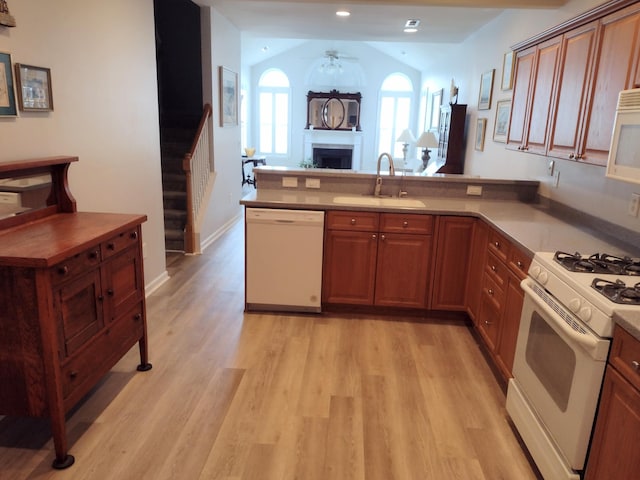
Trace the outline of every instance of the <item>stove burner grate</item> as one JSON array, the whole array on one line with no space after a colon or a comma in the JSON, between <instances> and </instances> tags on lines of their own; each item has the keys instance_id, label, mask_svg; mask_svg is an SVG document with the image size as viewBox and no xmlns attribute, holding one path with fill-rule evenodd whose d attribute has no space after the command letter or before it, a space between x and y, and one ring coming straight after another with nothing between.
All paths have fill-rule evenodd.
<instances>
[{"instance_id":1,"label":"stove burner grate","mask_svg":"<svg viewBox=\"0 0 640 480\"><path fill-rule=\"evenodd\" d=\"M591 285L594 288L610 300L616 303L627 305L640 305L640 282L632 286L628 286L622 281L618 279L614 281L599 278L595 278Z\"/></svg>"},{"instance_id":2,"label":"stove burner grate","mask_svg":"<svg viewBox=\"0 0 640 480\"><path fill-rule=\"evenodd\" d=\"M640 276L640 260L627 257L620 257L604 253L596 253L586 257L577 252L573 254L559 251L554 254L554 260L560 264L566 269L573 272L581 272L601 274L612 274L619 275Z\"/></svg>"}]
</instances>

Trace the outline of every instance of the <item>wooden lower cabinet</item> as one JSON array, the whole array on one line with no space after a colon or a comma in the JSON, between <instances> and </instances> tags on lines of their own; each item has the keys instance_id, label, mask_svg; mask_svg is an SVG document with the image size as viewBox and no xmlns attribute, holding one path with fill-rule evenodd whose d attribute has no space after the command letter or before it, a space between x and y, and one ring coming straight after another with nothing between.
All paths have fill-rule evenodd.
<instances>
[{"instance_id":1,"label":"wooden lower cabinet","mask_svg":"<svg viewBox=\"0 0 640 480\"><path fill-rule=\"evenodd\" d=\"M468 275L466 288L467 294L467 313L476 326L477 325L480 308L481 295L482 291L481 288L487 249L488 235L489 227L481 220L477 219L474 223L473 228L473 235L470 264Z\"/></svg>"},{"instance_id":2,"label":"wooden lower cabinet","mask_svg":"<svg viewBox=\"0 0 640 480\"><path fill-rule=\"evenodd\" d=\"M425 309L428 305L428 287L432 249L433 217L429 215L379 213L348 211L327 211L323 268L323 304L364 305Z\"/></svg>"},{"instance_id":3,"label":"wooden lower cabinet","mask_svg":"<svg viewBox=\"0 0 640 480\"><path fill-rule=\"evenodd\" d=\"M640 342L617 325L614 332L612 348L605 376L593 439L587 463L585 480L600 480L605 479L628 480L637 479L640 471L640 456L637 449L640 444L640 370L637 365L640 360Z\"/></svg>"},{"instance_id":4,"label":"wooden lower cabinet","mask_svg":"<svg viewBox=\"0 0 640 480\"><path fill-rule=\"evenodd\" d=\"M466 287L469 271L473 233L475 219L471 217L439 216L437 220L437 236L433 282L431 308L435 310L466 311Z\"/></svg>"}]
</instances>

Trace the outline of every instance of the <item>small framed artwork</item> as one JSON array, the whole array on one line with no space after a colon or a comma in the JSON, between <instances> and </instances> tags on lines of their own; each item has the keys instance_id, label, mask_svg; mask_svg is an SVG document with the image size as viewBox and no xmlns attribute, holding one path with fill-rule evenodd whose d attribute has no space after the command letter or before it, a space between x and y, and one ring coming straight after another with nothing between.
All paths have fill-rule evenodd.
<instances>
[{"instance_id":1,"label":"small framed artwork","mask_svg":"<svg viewBox=\"0 0 640 480\"><path fill-rule=\"evenodd\" d=\"M506 143L507 139L511 108L511 99L501 100L497 102L496 116L495 121L493 139L494 141L499 142Z\"/></svg>"},{"instance_id":2,"label":"small framed artwork","mask_svg":"<svg viewBox=\"0 0 640 480\"><path fill-rule=\"evenodd\" d=\"M514 62L513 63L514 53L515 52L511 51L504 54L503 61L502 77L501 86L501 90L505 91L507 90L511 90L513 86Z\"/></svg>"},{"instance_id":3,"label":"small framed artwork","mask_svg":"<svg viewBox=\"0 0 640 480\"><path fill-rule=\"evenodd\" d=\"M222 66L219 67L220 111L220 126L236 126L238 123L238 74Z\"/></svg>"},{"instance_id":4,"label":"small framed artwork","mask_svg":"<svg viewBox=\"0 0 640 480\"><path fill-rule=\"evenodd\" d=\"M50 69L17 63L15 66L17 90L19 107L21 111L53 111L53 102Z\"/></svg>"},{"instance_id":5,"label":"small framed artwork","mask_svg":"<svg viewBox=\"0 0 640 480\"><path fill-rule=\"evenodd\" d=\"M430 124L430 129L435 130L439 130L440 112L440 108L442 104L443 93L443 89L440 89L432 93Z\"/></svg>"},{"instance_id":6,"label":"small framed artwork","mask_svg":"<svg viewBox=\"0 0 640 480\"><path fill-rule=\"evenodd\" d=\"M479 95L478 106L478 110L489 110L491 106L493 83L495 69L492 69L482 74L481 79Z\"/></svg>"},{"instance_id":7,"label":"small framed artwork","mask_svg":"<svg viewBox=\"0 0 640 480\"><path fill-rule=\"evenodd\" d=\"M478 118L476 124L475 150L482 151L484 150L485 134L487 119L485 118Z\"/></svg>"},{"instance_id":8,"label":"small framed artwork","mask_svg":"<svg viewBox=\"0 0 640 480\"><path fill-rule=\"evenodd\" d=\"M11 57L9 53L0 52L0 116L16 116L17 114L15 93L14 86L13 72L11 62Z\"/></svg>"}]
</instances>

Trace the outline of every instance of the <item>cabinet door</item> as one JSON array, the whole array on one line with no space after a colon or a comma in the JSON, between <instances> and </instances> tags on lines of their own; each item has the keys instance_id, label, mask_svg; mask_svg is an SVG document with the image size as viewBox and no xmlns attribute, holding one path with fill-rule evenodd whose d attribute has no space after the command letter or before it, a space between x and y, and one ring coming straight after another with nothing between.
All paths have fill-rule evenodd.
<instances>
[{"instance_id":1,"label":"cabinet door","mask_svg":"<svg viewBox=\"0 0 640 480\"><path fill-rule=\"evenodd\" d=\"M382 306L417 308L427 308L427 293L432 246L432 237L428 235L382 233L379 240L375 292L375 304Z\"/></svg>"},{"instance_id":2,"label":"cabinet door","mask_svg":"<svg viewBox=\"0 0 640 480\"><path fill-rule=\"evenodd\" d=\"M525 143L525 134L526 122L529 100L529 92L532 80L532 76L534 69L534 61L536 54L536 47L531 47L516 54L516 61L511 113L507 144L507 148L521 150Z\"/></svg>"},{"instance_id":3,"label":"cabinet door","mask_svg":"<svg viewBox=\"0 0 640 480\"><path fill-rule=\"evenodd\" d=\"M548 41L539 46L536 56L534 78L532 85L531 104L526 125L524 150L530 153L546 154L549 125L553 88L556 77L561 41L561 36Z\"/></svg>"},{"instance_id":4,"label":"cabinet door","mask_svg":"<svg viewBox=\"0 0 640 480\"><path fill-rule=\"evenodd\" d=\"M125 312L144 298L144 288L143 271L138 246L134 245L119 255L108 260L103 267L104 276L103 283L105 287L106 299L105 307L106 313L106 321L112 321L119 317Z\"/></svg>"},{"instance_id":5,"label":"cabinet door","mask_svg":"<svg viewBox=\"0 0 640 480\"><path fill-rule=\"evenodd\" d=\"M355 232L336 230L328 230L325 235L322 297L324 303L367 305L373 305L374 295L377 245L377 234L370 232Z\"/></svg>"},{"instance_id":6,"label":"cabinet door","mask_svg":"<svg viewBox=\"0 0 640 480\"><path fill-rule=\"evenodd\" d=\"M501 327L504 301L504 292L493 280L486 272L483 278L481 300L478 322L478 330L488 348L491 353L495 353L497 346Z\"/></svg>"},{"instance_id":7,"label":"cabinet door","mask_svg":"<svg viewBox=\"0 0 640 480\"><path fill-rule=\"evenodd\" d=\"M505 379L512 377L512 373L516 344L524 298L524 294L520 286L520 279L514 275L510 273L506 289L503 315L501 321L501 329L498 343L496 351L496 361Z\"/></svg>"},{"instance_id":8,"label":"cabinet door","mask_svg":"<svg viewBox=\"0 0 640 480\"><path fill-rule=\"evenodd\" d=\"M586 469L586 480L612 479L621 480L637 479L640 471L640 455L638 455L638 445L640 445L640 393L636 390L611 366L607 366L603 389L598 413L593 441Z\"/></svg>"},{"instance_id":9,"label":"cabinet door","mask_svg":"<svg viewBox=\"0 0 640 480\"><path fill-rule=\"evenodd\" d=\"M62 285L54 291L54 306L58 321L60 348L63 357L70 356L82 346L85 342L91 338L104 326L103 311L103 305L104 301L102 293L100 269L93 269L76 279Z\"/></svg>"},{"instance_id":10,"label":"cabinet door","mask_svg":"<svg viewBox=\"0 0 640 480\"><path fill-rule=\"evenodd\" d=\"M467 303L468 313L475 324L477 325L480 302L480 297L482 290L482 279L487 252L488 234L488 226L481 220L474 221L473 236L473 241L470 262L469 273L467 281Z\"/></svg>"},{"instance_id":11,"label":"cabinet door","mask_svg":"<svg viewBox=\"0 0 640 480\"><path fill-rule=\"evenodd\" d=\"M579 138L587 104L590 76L593 66L596 42L596 32L599 22L593 22L583 27L564 35L562 45L561 58L556 88L554 106L552 114L550 140L548 155L556 157L573 159L580 149Z\"/></svg>"},{"instance_id":12,"label":"cabinet door","mask_svg":"<svg viewBox=\"0 0 640 480\"><path fill-rule=\"evenodd\" d=\"M577 159L587 163L602 165L606 165L610 144L619 91L629 88L634 86L638 60L638 52L640 41L640 6L636 5L604 18L599 33L600 46L591 95L591 103L586 120L582 151L578 155Z\"/></svg>"},{"instance_id":13,"label":"cabinet door","mask_svg":"<svg viewBox=\"0 0 640 480\"><path fill-rule=\"evenodd\" d=\"M440 216L438 220L432 300L431 308L445 310L466 310L466 282L469 269L474 218L468 217L462 217Z\"/></svg>"}]
</instances>

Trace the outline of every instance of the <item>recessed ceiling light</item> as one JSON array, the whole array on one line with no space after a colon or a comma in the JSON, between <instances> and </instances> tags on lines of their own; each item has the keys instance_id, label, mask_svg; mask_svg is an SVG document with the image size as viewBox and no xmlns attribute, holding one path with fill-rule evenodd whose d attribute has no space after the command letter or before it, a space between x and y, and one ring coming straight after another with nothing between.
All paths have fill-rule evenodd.
<instances>
[{"instance_id":1,"label":"recessed ceiling light","mask_svg":"<svg viewBox=\"0 0 640 480\"><path fill-rule=\"evenodd\" d=\"M269 47L267 46L263 46L261 49L262 52L265 53L269 50Z\"/></svg>"},{"instance_id":2,"label":"recessed ceiling light","mask_svg":"<svg viewBox=\"0 0 640 480\"><path fill-rule=\"evenodd\" d=\"M340 17L346 17L350 16L350 12L345 10L340 10L336 12L336 15Z\"/></svg>"},{"instance_id":3,"label":"recessed ceiling light","mask_svg":"<svg viewBox=\"0 0 640 480\"><path fill-rule=\"evenodd\" d=\"M404 31L406 33L415 33L419 30L416 28L404 28L403 32Z\"/></svg>"}]
</instances>

